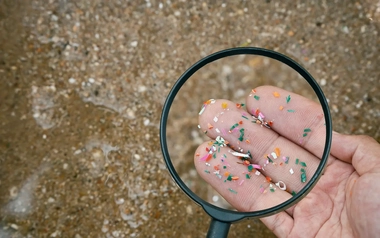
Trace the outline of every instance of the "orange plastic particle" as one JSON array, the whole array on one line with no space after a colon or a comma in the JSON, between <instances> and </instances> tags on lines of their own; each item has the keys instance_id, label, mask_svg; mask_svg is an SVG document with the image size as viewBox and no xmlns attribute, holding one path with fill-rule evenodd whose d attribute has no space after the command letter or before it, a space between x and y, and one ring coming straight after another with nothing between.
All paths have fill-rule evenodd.
<instances>
[{"instance_id":1,"label":"orange plastic particle","mask_svg":"<svg viewBox=\"0 0 380 238\"><path fill-rule=\"evenodd\" d=\"M214 168L215 170L219 170L219 165L215 165Z\"/></svg>"},{"instance_id":2,"label":"orange plastic particle","mask_svg":"<svg viewBox=\"0 0 380 238\"><path fill-rule=\"evenodd\" d=\"M256 90L254 89L252 89L252 93L256 93Z\"/></svg>"},{"instance_id":3,"label":"orange plastic particle","mask_svg":"<svg viewBox=\"0 0 380 238\"><path fill-rule=\"evenodd\" d=\"M224 176L228 177L230 174L230 172L226 171L224 174Z\"/></svg>"},{"instance_id":4,"label":"orange plastic particle","mask_svg":"<svg viewBox=\"0 0 380 238\"><path fill-rule=\"evenodd\" d=\"M280 105L279 110L283 110L284 108L285 107L281 106Z\"/></svg>"},{"instance_id":5,"label":"orange plastic particle","mask_svg":"<svg viewBox=\"0 0 380 238\"><path fill-rule=\"evenodd\" d=\"M246 161L245 159L244 164L249 165L250 163L247 159Z\"/></svg>"},{"instance_id":6,"label":"orange plastic particle","mask_svg":"<svg viewBox=\"0 0 380 238\"><path fill-rule=\"evenodd\" d=\"M268 176L266 176L266 180L269 182L271 182L272 179Z\"/></svg>"},{"instance_id":7,"label":"orange plastic particle","mask_svg":"<svg viewBox=\"0 0 380 238\"><path fill-rule=\"evenodd\" d=\"M246 139L246 143L250 144L250 140Z\"/></svg>"},{"instance_id":8,"label":"orange plastic particle","mask_svg":"<svg viewBox=\"0 0 380 238\"><path fill-rule=\"evenodd\" d=\"M268 124L271 128L273 125L273 121L269 121Z\"/></svg>"},{"instance_id":9,"label":"orange plastic particle","mask_svg":"<svg viewBox=\"0 0 380 238\"><path fill-rule=\"evenodd\" d=\"M221 105L223 109L226 109L228 105L227 103L222 103Z\"/></svg>"},{"instance_id":10,"label":"orange plastic particle","mask_svg":"<svg viewBox=\"0 0 380 238\"><path fill-rule=\"evenodd\" d=\"M236 176L234 176L230 179L234 180L238 180L240 178Z\"/></svg>"},{"instance_id":11,"label":"orange plastic particle","mask_svg":"<svg viewBox=\"0 0 380 238\"><path fill-rule=\"evenodd\" d=\"M213 129L213 127L209 122L208 125L208 129Z\"/></svg>"},{"instance_id":12,"label":"orange plastic particle","mask_svg":"<svg viewBox=\"0 0 380 238\"><path fill-rule=\"evenodd\" d=\"M274 152L276 153L277 157L281 156L280 155L280 149L277 147L276 147Z\"/></svg>"},{"instance_id":13,"label":"orange plastic particle","mask_svg":"<svg viewBox=\"0 0 380 238\"><path fill-rule=\"evenodd\" d=\"M255 112L255 116L256 114L258 116L260 112L261 111L257 108Z\"/></svg>"},{"instance_id":14,"label":"orange plastic particle","mask_svg":"<svg viewBox=\"0 0 380 238\"><path fill-rule=\"evenodd\" d=\"M206 161L209 161L212 157L212 155L210 153L206 159Z\"/></svg>"},{"instance_id":15,"label":"orange plastic particle","mask_svg":"<svg viewBox=\"0 0 380 238\"><path fill-rule=\"evenodd\" d=\"M239 121L238 125L239 124L242 125L243 123L243 121Z\"/></svg>"},{"instance_id":16,"label":"orange plastic particle","mask_svg":"<svg viewBox=\"0 0 380 238\"><path fill-rule=\"evenodd\" d=\"M236 106L236 107L240 109L241 108L241 104L237 103Z\"/></svg>"},{"instance_id":17,"label":"orange plastic particle","mask_svg":"<svg viewBox=\"0 0 380 238\"><path fill-rule=\"evenodd\" d=\"M277 92L273 92L274 97L279 98L280 96L281 95Z\"/></svg>"},{"instance_id":18,"label":"orange plastic particle","mask_svg":"<svg viewBox=\"0 0 380 238\"><path fill-rule=\"evenodd\" d=\"M196 153L196 156L200 156L200 154L198 153Z\"/></svg>"}]
</instances>

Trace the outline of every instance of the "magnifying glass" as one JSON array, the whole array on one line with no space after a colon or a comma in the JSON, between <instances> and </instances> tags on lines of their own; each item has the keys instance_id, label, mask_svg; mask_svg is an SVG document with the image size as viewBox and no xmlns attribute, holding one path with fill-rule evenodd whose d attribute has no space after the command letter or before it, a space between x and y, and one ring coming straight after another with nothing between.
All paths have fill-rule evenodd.
<instances>
[{"instance_id":1,"label":"magnifying glass","mask_svg":"<svg viewBox=\"0 0 380 238\"><path fill-rule=\"evenodd\" d=\"M306 196L315 185L322 174L330 151L332 131L331 117L326 99L321 89L312 76L298 63L286 56L277 52L261 48L245 47L223 50L210 55L193 64L175 83L168 96L163 108L160 124L160 139L162 152L168 169L175 182L188 197L203 208L212 219L207 237L226 237L232 223L248 218L259 218L273 215L289 208Z\"/></svg>"}]
</instances>

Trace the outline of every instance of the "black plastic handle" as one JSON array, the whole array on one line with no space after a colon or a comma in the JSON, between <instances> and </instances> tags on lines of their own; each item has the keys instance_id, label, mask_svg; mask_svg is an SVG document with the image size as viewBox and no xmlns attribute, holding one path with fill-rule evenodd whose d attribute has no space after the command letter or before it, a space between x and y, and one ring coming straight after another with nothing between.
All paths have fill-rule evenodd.
<instances>
[{"instance_id":1,"label":"black plastic handle","mask_svg":"<svg viewBox=\"0 0 380 238\"><path fill-rule=\"evenodd\" d=\"M207 235L207 238L226 238L228 234L231 224L232 223L224 222L220 221L213 218L212 219Z\"/></svg>"}]
</instances>

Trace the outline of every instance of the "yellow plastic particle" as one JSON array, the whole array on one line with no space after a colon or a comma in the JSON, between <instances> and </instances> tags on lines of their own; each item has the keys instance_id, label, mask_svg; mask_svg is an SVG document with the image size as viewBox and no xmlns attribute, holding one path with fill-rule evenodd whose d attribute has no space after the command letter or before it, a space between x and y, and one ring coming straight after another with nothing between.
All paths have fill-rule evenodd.
<instances>
[{"instance_id":1,"label":"yellow plastic particle","mask_svg":"<svg viewBox=\"0 0 380 238\"><path fill-rule=\"evenodd\" d=\"M277 92L273 92L274 97L279 98L280 96L281 95Z\"/></svg>"},{"instance_id":2,"label":"yellow plastic particle","mask_svg":"<svg viewBox=\"0 0 380 238\"><path fill-rule=\"evenodd\" d=\"M280 110L282 111L284 108L283 106L280 106L279 109Z\"/></svg>"},{"instance_id":3,"label":"yellow plastic particle","mask_svg":"<svg viewBox=\"0 0 380 238\"><path fill-rule=\"evenodd\" d=\"M227 103L222 103L222 105L221 105L223 109L226 109L228 105Z\"/></svg>"}]
</instances>

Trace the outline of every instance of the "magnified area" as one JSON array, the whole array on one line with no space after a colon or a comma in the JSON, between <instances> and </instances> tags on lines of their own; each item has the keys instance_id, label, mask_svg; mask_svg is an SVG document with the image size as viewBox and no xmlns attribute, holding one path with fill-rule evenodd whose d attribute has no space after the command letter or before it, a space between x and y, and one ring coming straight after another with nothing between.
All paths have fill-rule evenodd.
<instances>
[{"instance_id":1,"label":"magnified area","mask_svg":"<svg viewBox=\"0 0 380 238\"><path fill-rule=\"evenodd\" d=\"M166 135L170 159L181 180L199 197L209 203L225 209L244 211L256 211L280 204L299 192L310 180L319 164L324 149L326 132L322 108L313 90L305 79L292 69L280 62L261 56L241 55L220 59L205 66L188 79L176 96L169 112Z\"/></svg>"},{"instance_id":2,"label":"magnified area","mask_svg":"<svg viewBox=\"0 0 380 238\"><path fill-rule=\"evenodd\" d=\"M297 94L272 86L262 86L251 90L244 103L238 103L223 99L211 99L204 102L199 113L199 129L212 140L202 144L196 151L194 161L197 170L200 176L223 196L233 207L240 211L256 211L272 207L284 202L300 191L314 174L319 164L324 146L325 129L324 118L320 105Z\"/></svg>"}]
</instances>

